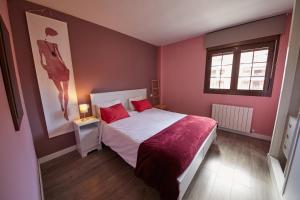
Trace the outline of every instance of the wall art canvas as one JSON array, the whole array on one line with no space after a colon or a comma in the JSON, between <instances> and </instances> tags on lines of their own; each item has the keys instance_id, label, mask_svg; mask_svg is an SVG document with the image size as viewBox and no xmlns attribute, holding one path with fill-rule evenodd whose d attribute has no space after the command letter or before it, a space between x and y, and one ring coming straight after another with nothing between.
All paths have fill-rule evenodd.
<instances>
[{"instance_id":1,"label":"wall art canvas","mask_svg":"<svg viewBox=\"0 0 300 200\"><path fill-rule=\"evenodd\" d=\"M23 116L23 110L18 86L16 73L13 58L12 50L10 40L10 36L8 31L3 20L0 15L0 64L1 72L3 80L9 105L14 126L16 131L19 131L20 129L21 124Z\"/></svg>"},{"instance_id":2,"label":"wall art canvas","mask_svg":"<svg viewBox=\"0 0 300 200\"><path fill-rule=\"evenodd\" d=\"M72 64L69 40L67 24L63 22L28 12L26 12L27 21L29 33L37 79L44 113L48 132L50 138L73 131L72 121L79 117L77 98Z\"/></svg>"}]
</instances>

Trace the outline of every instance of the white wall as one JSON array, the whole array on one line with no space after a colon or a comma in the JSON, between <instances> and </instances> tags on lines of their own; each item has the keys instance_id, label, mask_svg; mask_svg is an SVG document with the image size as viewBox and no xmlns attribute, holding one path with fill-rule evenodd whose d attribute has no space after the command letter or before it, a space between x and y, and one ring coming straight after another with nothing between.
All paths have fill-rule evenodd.
<instances>
[{"instance_id":1,"label":"white wall","mask_svg":"<svg viewBox=\"0 0 300 200\"><path fill-rule=\"evenodd\" d=\"M287 200L299 200L300 198L300 155L300 142L298 138L298 141L296 145L296 148L294 156L292 161L289 175L287 181L286 188L284 194L284 199ZM298 134L300 134L300 128L299 126L298 129ZM299 122L300 123L300 117L298 120ZM300 126L300 125L299 123L298 125Z\"/></svg>"},{"instance_id":2,"label":"white wall","mask_svg":"<svg viewBox=\"0 0 300 200\"><path fill-rule=\"evenodd\" d=\"M299 59L300 51L300 0L295 0L293 11L292 21L285 68L283 79L282 86L273 134L272 141L269 154L270 158L277 158L280 154L283 137L288 114L295 114L298 112L300 104L300 57ZM295 153L288 159L286 171L286 177L284 181L280 181L280 177L283 177L283 173L281 170L273 171L271 169L271 174L274 179L276 185L281 197L282 191L285 183L285 189L282 197L286 200L300 200L300 144L299 140L298 142ZM279 162L274 162L270 164L270 169L276 168L276 167L280 168ZM298 134L295 140L296 142L298 138ZM298 130L299 133L299 127Z\"/></svg>"},{"instance_id":3,"label":"white wall","mask_svg":"<svg viewBox=\"0 0 300 200\"><path fill-rule=\"evenodd\" d=\"M300 47L300 0L295 0L292 19L290 35L289 39L287 56L285 65L285 69L283 79L281 91L276 117L271 145L269 153L272 156L276 158L280 155L280 149L284 132L285 126L287 119L293 92L294 82L297 66Z\"/></svg>"},{"instance_id":4,"label":"white wall","mask_svg":"<svg viewBox=\"0 0 300 200\"><path fill-rule=\"evenodd\" d=\"M289 113L293 115L297 115L298 111L299 111L300 103L300 55L298 55L298 62L295 76L294 85L293 89L292 96L289 108Z\"/></svg>"}]
</instances>

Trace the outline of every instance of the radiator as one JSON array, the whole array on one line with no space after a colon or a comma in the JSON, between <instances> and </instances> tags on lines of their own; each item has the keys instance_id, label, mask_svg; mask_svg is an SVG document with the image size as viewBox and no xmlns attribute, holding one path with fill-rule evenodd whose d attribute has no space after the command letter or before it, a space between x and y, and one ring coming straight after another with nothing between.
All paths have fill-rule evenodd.
<instances>
[{"instance_id":1,"label":"radiator","mask_svg":"<svg viewBox=\"0 0 300 200\"><path fill-rule=\"evenodd\" d=\"M212 104L212 118L215 119L218 123L219 128L223 128L231 130L236 131L247 133L251 133L251 125L253 112L253 108L234 106L230 105Z\"/></svg>"}]
</instances>

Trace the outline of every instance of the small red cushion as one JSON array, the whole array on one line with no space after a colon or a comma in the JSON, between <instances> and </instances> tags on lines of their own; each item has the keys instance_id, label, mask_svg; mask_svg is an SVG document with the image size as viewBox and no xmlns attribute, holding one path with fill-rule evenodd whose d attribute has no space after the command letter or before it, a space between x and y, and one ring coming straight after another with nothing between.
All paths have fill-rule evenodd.
<instances>
[{"instance_id":1,"label":"small red cushion","mask_svg":"<svg viewBox=\"0 0 300 200\"><path fill-rule=\"evenodd\" d=\"M152 106L150 102L146 99L138 101L131 101L131 102L133 105L136 111L141 112L147 109L153 108L152 107Z\"/></svg>"},{"instance_id":2,"label":"small red cushion","mask_svg":"<svg viewBox=\"0 0 300 200\"><path fill-rule=\"evenodd\" d=\"M101 117L105 122L109 123L125 118L129 117L129 115L124 106L120 103L106 108L100 108Z\"/></svg>"}]
</instances>

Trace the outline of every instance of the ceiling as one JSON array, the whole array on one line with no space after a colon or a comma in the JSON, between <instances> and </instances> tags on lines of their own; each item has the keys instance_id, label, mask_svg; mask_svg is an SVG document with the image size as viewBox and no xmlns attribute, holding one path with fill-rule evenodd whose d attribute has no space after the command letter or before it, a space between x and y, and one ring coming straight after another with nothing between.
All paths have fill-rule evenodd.
<instances>
[{"instance_id":1,"label":"ceiling","mask_svg":"<svg viewBox=\"0 0 300 200\"><path fill-rule=\"evenodd\" d=\"M157 46L165 45L213 31L240 24L284 13L290 11L293 5L293 0L84 0L27 0L68 14L69 14L125 34Z\"/></svg>"}]
</instances>

